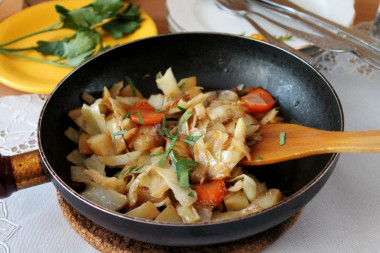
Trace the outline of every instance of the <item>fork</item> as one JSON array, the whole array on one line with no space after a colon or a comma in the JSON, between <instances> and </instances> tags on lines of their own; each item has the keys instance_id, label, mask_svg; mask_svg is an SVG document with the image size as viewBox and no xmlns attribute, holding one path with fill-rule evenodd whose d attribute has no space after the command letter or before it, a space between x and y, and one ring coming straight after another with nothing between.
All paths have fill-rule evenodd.
<instances>
[{"instance_id":1,"label":"fork","mask_svg":"<svg viewBox=\"0 0 380 253\"><path fill-rule=\"evenodd\" d=\"M288 51L294 54L304 60L310 63L313 63L313 58L308 55L289 46L283 42L274 37L270 34L253 20L253 19L249 17L246 3L244 1L222 0L216 0L217 5L223 10L228 12L232 14L238 15L243 17L253 25L258 31L268 42L272 44Z\"/></svg>"},{"instance_id":2,"label":"fork","mask_svg":"<svg viewBox=\"0 0 380 253\"><path fill-rule=\"evenodd\" d=\"M350 37L341 37L337 34L323 27L318 25L307 19L303 18L296 14L282 9L275 6L269 5L260 1L268 1L266 0L255 0L249 1L253 4L258 5L265 8L280 14L285 15L305 25L323 35L336 40L340 40L345 42L351 45L357 49L350 51L355 55L376 69L380 69L380 53L372 48L364 45L356 40L354 40ZM246 1L244 0L236 0L239 1Z\"/></svg>"},{"instance_id":3,"label":"fork","mask_svg":"<svg viewBox=\"0 0 380 253\"><path fill-rule=\"evenodd\" d=\"M380 55L375 50L371 50L371 48L362 46L355 42L347 39L347 41L342 41L349 45L350 45L352 50L346 50L354 54L375 68L380 69ZM216 0L217 5L223 9L245 17L250 21L253 20L249 18L248 13L252 12L248 7L245 0ZM265 6L267 8L291 17L305 24L314 30L320 33L328 36L328 39L343 40L342 38L327 30L317 26L310 22L306 20L301 20L293 15L284 11L274 8L270 6ZM256 4L263 6L264 4L256 1ZM297 52L293 47L291 52ZM261 33L256 25L255 28ZM266 39L271 43L270 39ZM265 37L264 32L262 35ZM267 34L269 33L263 31ZM283 44L287 46L284 42Z\"/></svg>"}]
</instances>

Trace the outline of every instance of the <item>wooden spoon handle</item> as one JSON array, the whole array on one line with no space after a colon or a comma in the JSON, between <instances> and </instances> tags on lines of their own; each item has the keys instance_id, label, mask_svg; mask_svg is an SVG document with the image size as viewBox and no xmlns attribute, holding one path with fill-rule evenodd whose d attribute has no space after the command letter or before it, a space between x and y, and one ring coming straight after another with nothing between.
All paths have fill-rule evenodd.
<instances>
[{"instance_id":1,"label":"wooden spoon handle","mask_svg":"<svg viewBox=\"0 0 380 253\"><path fill-rule=\"evenodd\" d=\"M10 196L14 192L21 189L33 186L44 183L48 181L46 176L43 171L41 164L38 150L13 156L2 156L0 153L0 198L4 198Z\"/></svg>"},{"instance_id":2,"label":"wooden spoon handle","mask_svg":"<svg viewBox=\"0 0 380 253\"><path fill-rule=\"evenodd\" d=\"M325 131L301 126L292 124L269 124L261 126L260 132L263 138L252 147L251 151L252 161L244 160L239 164L248 165L254 165L269 164L318 154L333 153L376 153L380 152L380 130L364 131L342 132ZM281 132L285 133L285 143L281 146L279 136Z\"/></svg>"}]
</instances>

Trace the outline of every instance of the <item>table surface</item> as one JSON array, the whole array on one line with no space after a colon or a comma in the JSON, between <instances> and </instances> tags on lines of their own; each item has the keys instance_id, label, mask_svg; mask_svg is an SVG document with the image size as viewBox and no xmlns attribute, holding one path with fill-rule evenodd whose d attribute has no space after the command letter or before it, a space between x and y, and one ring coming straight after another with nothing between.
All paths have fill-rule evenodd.
<instances>
[{"instance_id":1,"label":"table surface","mask_svg":"<svg viewBox=\"0 0 380 253\"><path fill-rule=\"evenodd\" d=\"M307 204L300 218L292 228L276 242L263 252L269 253L276 252L380 252L380 189L379 184L380 172L379 168L380 158L379 154L341 154L334 171L325 186L311 202ZM59 210L54 184L49 183L17 192L5 200L0 200L0 253L5 252L97 252L74 231L69 226ZM369 67L349 54L329 55L317 67L327 79L338 94L344 111L346 131L380 129L380 82L380 71ZM165 5L165 0L132 0L137 4L155 20L160 34L169 33L166 17L167 11ZM355 4L356 14L354 24L370 21L374 19L380 0L357 0ZM20 95L25 93L7 87L0 84L0 98L9 95ZM18 230L5 238L3 232L5 224L9 229L14 227ZM31 3L35 4L44 0L27 0ZM4 121L5 117L0 117L0 130ZM0 131L0 147L3 136ZM33 114L28 116L38 118Z\"/></svg>"}]
</instances>

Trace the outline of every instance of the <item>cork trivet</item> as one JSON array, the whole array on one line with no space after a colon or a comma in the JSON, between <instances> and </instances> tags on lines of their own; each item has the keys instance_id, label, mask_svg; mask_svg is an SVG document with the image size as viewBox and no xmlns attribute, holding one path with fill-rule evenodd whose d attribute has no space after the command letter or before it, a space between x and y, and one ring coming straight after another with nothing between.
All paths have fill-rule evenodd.
<instances>
[{"instance_id":1,"label":"cork trivet","mask_svg":"<svg viewBox=\"0 0 380 253\"><path fill-rule=\"evenodd\" d=\"M295 215L284 222L265 232L234 242L217 245L208 246L186 247L173 247L156 245L142 242L131 239L109 231L87 219L76 210L58 193L58 200L64 216L73 229L85 240L96 249L102 252L107 253L165 253L169 252L174 253L218 253L222 252L239 253L256 253L261 251L270 245L291 228L300 216L302 210Z\"/></svg>"}]
</instances>

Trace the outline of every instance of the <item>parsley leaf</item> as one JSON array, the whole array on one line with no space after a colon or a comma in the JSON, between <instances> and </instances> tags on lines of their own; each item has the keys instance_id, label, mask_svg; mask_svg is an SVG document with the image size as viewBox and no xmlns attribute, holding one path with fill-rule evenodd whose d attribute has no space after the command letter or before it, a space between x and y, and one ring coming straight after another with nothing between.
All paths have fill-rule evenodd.
<instances>
[{"instance_id":1,"label":"parsley leaf","mask_svg":"<svg viewBox=\"0 0 380 253\"><path fill-rule=\"evenodd\" d=\"M124 6L124 3L120 0L96 0L91 4L95 12L99 13L103 18L108 18L114 16L116 12Z\"/></svg>"},{"instance_id":2,"label":"parsley leaf","mask_svg":"<svg viewBox=\"0 0 380 253\"><path fill-rule=\"evenodd\" d=\"M109 22L103 25L102 26L103 30L104 30L112 34L113 39L118 39L124 36L125 35L133 33L136 30L140 27L139 22L135 21L133 21L126 23L121 20L118 19L110 21Z\"/></svg>"},{"instance_id":3,"label":"parsley leaf","mask_svg":"<svg viewBox=\"0 0 380 253\"><path fill-rule=\"evenodd\" d=\"M62 28L67 28L75 30L84 29L82 28L87 29L96 24L102 22L103 18L97 13L93 11L93 8L88 7L84 7L70 11L63 7L64 6L56 5L56 11L59 13L61 22L63 23Z\"/></svg>"},{"instance_id":4,"label":"parsley leaf","mask_svg":"<svg viewBox=\"0 0 380 253\"><path fill-rule=\"evenodd\" d=\"M64 53L64 44L68 42L69 40L68 38L64 38L64 39L56 41L49 42L47 41L38 41L37 44L36 51L37 51L45 55L51 55L55 56L62 57Z\"/></svg>"},{"instance_id":5,"label":"parsley leaf","mask_svg":"<svg viewBox=\"0 0 380 253\"><path fill-rule=\"evenodd\" d=\"M117 14L117 18L114 19L102 25L102 29L112 34L112 37L115 39L121 38L122 36L133 33L136 30L140 27L139 23L143 20L140 19L140 11L138 6L131 4L129 4L127 8L122 12Z\"/></svg>"},{"instance_id":6,"label":"parsley leaf","mask_svg":"<svg viewBox=\"0 0 380 253\"><path fill-rule=\"evenodd\" d=\"M93 31L88 31L82 30L84 31L79 31L77 32L73 41L69 42L63 44L64 54L60 57L63 59L69 59L74 58L80 55L90 52L92 53L96 46L99 44L101 35L97 32Z\"/></svg>"},{"instance_id":7,"label":"parsley leaf","mask_svg":"<svg viewBox=\"0 0 380 253\"><path fill-rule=\"evenodd\" d=\"M108 31L115 38L119 38L125 35L133 32L140 27L140 23L143 19L140 18L141 13L139 7L131 2L125 9L123 0L95 0L90 4L74 10L69 10L62 6L56 4L55 9L59 17L59 22L51 26L0 44L0 54L5 54L37 62L46 63L57 66L66 66L75 67L93 55L108 49L111 46L103 46L102 41L102 35L106 36ZM57 41L38 41L36 46L21 48L4 48L7 46L14 43L36 35L52 31L57 31L61 29L70 29L75 31L74 35L68 37ZM26 51L29 50L34 50L44 55L58 56L57 60L47 60L16 53L13 51ZM96 30L101 26L105 32L100 33Z\"/></svg>"}]
</instances>

